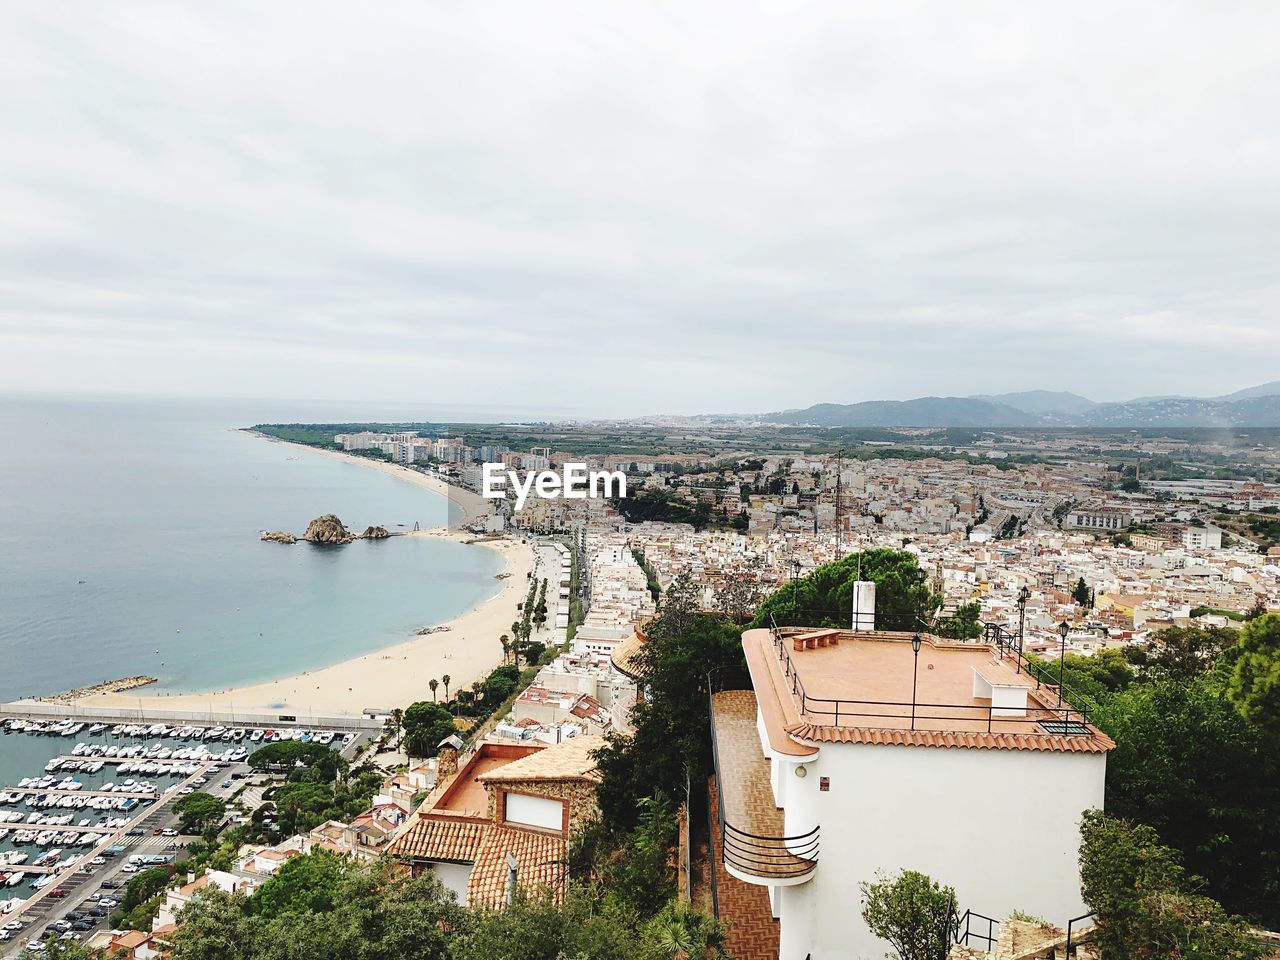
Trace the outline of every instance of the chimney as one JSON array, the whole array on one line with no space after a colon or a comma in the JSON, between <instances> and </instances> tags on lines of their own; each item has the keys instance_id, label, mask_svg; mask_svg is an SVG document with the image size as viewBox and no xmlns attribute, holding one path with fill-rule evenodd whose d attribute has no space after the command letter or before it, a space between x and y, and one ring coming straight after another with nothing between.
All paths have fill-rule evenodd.
<instances>
[{"instance_id":1,"label":"chimney","mask_svg":"<svg viewBox=\"0 0 1280 960\"><path fill-rule=\"evenodd\" d=\"M853 585L852 615L851 628L855 631L875 631L875 602L876 584L872 581L864 581L858 580Z\"/></svg>"},{"instance_id":2,"label":"chimney","mask_svg":"<svg viewBox=\"0 0 1280 960\"><path fill-rule=\"evenodd\" d=\"M455 735L451 735L439 743L437 757L437 784L443 783L445 779L456 775L458 771L458 763L459 751L463 745L461 740Z\"/></svg>"}]
</instances>

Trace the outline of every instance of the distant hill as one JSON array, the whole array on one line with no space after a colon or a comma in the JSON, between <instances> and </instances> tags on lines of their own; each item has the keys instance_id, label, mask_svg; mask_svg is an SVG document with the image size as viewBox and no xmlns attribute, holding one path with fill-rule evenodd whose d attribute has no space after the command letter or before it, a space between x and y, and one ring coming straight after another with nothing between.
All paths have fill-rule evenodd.
<instances>
[{"instance_id":1,"label":"distant hill","mask_svg":"<svg viewBox=\"0 0 1280 960\"><path fill-rule=\"evenodd\" d=\"M805 409L766 414L761 419L767 422L785 424L807 424L830 427L942 427L1033 426L1039 423L1038 418L1006 404L970 397L927 397L904 401L870 401L846 405L834 404L819 404Z\"/></svg>"},{"instance_id":2,"label":"distant hill","mask_svg":"<svg viewBox=\"0 0 1280 960\"><path fill-rule=\"evenodd\" d=\"M1263 397L1280 395L1280 379L1249 388L1243 389L1216 399L1227 401L1235 401Z\"/></svg>"},{"instance_id":3,"label":"distant hill","mask_svg":"<svg viewBox=\"0 0 1280 960\"><path fill-rule=\"evenodd\" d=\"M1040 426L1065 426L1127 428L1150 427L1280 427L1280 380L1239 391L1222 398L1154 397L1120 403L1098 403L1068 392L1032 391L986 396L956 397L926 397L903 401L869 401L851 404L822 403L803 409L765 414L759 418L768 423L837 427L988 428Z\"/></svg>"},{"instance_id":4,"label":"distant hill","mask_svg":"<svg viewBox=\"0 0 1280 960\"><path fill-rule=\"evenodd\" d=\"M1222 400L1185 397L1117 404L1103 404L1075 418L1075 426L1154 427L1280 427L1280 394L1235 400Z\"/></svg>"},{"instance_id":5,"label":"distant hill","mask_svg":"<svg viewBox=\"0 0 1280 960\"><path fill-rule=\"evenodd\" d=\"M1100 405L1088 398L1069 392L1058 392L1042 390L1032 390L996 395L978 395L972 398L1007 405L1028 414L1039 415L1055 413L1060 414L1071 414L1082 413Z\"/></svg>"}]
</instances>

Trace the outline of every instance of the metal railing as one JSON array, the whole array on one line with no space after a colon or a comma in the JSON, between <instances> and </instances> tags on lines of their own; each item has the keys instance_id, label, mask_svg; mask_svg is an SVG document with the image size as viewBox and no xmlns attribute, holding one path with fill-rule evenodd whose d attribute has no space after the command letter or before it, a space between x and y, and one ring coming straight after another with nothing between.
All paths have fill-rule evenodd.
<instances>
[{"instance_id":1,"label":"metal railing","mask_svg":"<svg viewBox=\"0 0 1280 960\"><path fill-rule=\"evenodd\" d=\"M1078 925L1083 921L1094 919L1094 914L1092 912L1073 918L1068 922L1066 938L1064 949L1064 960L1071 960L1074 947L1080 944L1075 938L1084 932ZM1086 930L1093 930L1093 925L1091 924Z\"/></svg>"},{"instance_id":2,"label":"metal railing","mask_svg":"<svg viewBox=\"0 0 1280 960\"><path fill-rule=\"evenodd\" d=\"M951 942L967 946L974 946L980 943L987 952L994 950L999 936L999 921L967 909L962 916L952 913L951 932L952 930ZM986 933L981 932L985 928Z\"/></svg>"},{"instance_id":3,"label":"metal railing","mask_svg":"<svg viewBox=\"0 0 1280 960\"><path fill-rule=\"evenodd\" d=\"M727 822L724 807L724 791L720 773L721 768L716 735L712 685L708 684L708 694L714 774L716 779L716 811L720 829L721 857L726 866L756 877L777 880L797 879L810 873L816 868L819 851L819 826L805 833L793 836L764 836L745 831ZM715 895L713 872L713 896Z\"/></svg>"},{"instance_id":4,"label":"metal railing","mask_svg":"<svg viewBox=\"0 0 1280 960\"><path fill-rule=\"evenodd\" d=\"M804 834L788 837L765 837L742 830L722 819L721 824L722 857L726 865L753 876L776 880L793 879L805 876L813 871L817 864L819 849L819 830L817 826Z\"/></svg>"},{"instance_id":5,"label":"metal railing","mask_svg":"<svg viewBox=\"0 0 1280 960\"><path fill-rule=\"evenodd\" d=\"M974 641L994 648L1000 660L1014 658L1019 673L1026 673L1036 684L1036 690L1051 686L1057 699L1057 706L1028 705L1024 708L966 703L934 703L917 701L886 701L815 697L807 693L788 647L787 639L802 632L802 628L778 627L775 622L771 630L773 644L787 682L804 718L820 725L854 725L866 721L873 725L886 726L885 721L906 721L909 729L930 729L931 724L960 722L985 724L987 732L995 732L995 724L1024 724L1031 728L1047 723L1054 725L1052 732L1064 735L1091 735L1087 708L1074 707L1062 696L1057 684L1050 684L1042 676L1043 668L1029 660L1022 653L1016 637L997 625L984 625L984 636Z\"/></svg>"}]
</instances>

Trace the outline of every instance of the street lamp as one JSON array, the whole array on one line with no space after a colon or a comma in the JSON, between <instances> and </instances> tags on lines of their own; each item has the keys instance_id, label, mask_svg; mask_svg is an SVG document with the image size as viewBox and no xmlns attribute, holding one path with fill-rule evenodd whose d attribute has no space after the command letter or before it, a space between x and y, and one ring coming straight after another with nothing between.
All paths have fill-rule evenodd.
<instances>
[{"instance_id":1,"label":"street lamp","mask_svg":"<svg viewBox=\"0 0 1280 960\"><path fill-rule=\"evenodd\" d=\"M1063 701L1062 690L1063 681L1065 666L1065 648L1068 635L1070 631L1070 624L1065 620L1060 623L1058 630L1061 638L1059 678L1058 690L1059 700L1060 707Z\"/></svg>"},{"instance_id":2,"label":"street lamp","mask_svg":"<svg viewBox=\"0 0 1280 960\"><path fill-rule=\"evenodd\" d=\"M792 596L793 607L796 603L798 592L798 580L801 568L801 564L799 560L793 558L790 565L791 572ZM793 610L793 614L798 618L800 615L798 610ZM797 624L803 624L803 620L797 619Z\"/></svg>"},{"instance_id":3,"label":"street lamp","mask_svg":"<svg viewBox=\"0 0 1280 960\"><path fill-rule=\"evenodd\" d=\"M1019 623L1017 647L1018 655L1016 659L1017 665L1017 672L1020 673L1023 656L1025 633L1025 620L1026 606L1030 596L1030 589L1024 585L1018 591L1016 601L1019 613Z\"/></svg>"},{"instance_id":4,"label":"street lamp","mask_svg":"<svg viewBox=\"0 0 1280 960\"><path fill-rule=\"evenodd\" d=\"M911 729L915 730L915 721L918 675L918 658L922 643L921 635L917 632L913 637L911 643L914 658L913 665L913 685L912 702Z\"/></svg>"}]
</instances>

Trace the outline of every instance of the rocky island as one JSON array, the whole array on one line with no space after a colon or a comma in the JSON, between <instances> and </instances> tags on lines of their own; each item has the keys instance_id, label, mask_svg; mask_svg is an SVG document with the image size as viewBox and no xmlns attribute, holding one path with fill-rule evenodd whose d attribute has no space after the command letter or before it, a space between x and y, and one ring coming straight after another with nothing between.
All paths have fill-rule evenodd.
<instances>
[{"instance_id":1,"label":"rocky island","mask_svg":"<svg viewBox=\"0 0 1280 960\"><path fill-rule=\"evenodd\" d=\"M326 514L311 521L302 539L312 543L327 544L344 544L352 542L355 538L345 527L338 517L332 514Z\"/></svg>"},{"instance_id":2,"label":"rocky island","mask_svg":"<svg viewBox=\"0 0 1280 960\"><path fill-rule=\"evenodd\" d=\"M301 539L314 544L331 545L346 544L358 539L378 540L388 538L396 535L381 525L367 526L362 534L355 534L348 530L339 518L333 514L326 514L311 521ZM277 530L261 533L260 539L264 541L291 544L296 543L299 538L293 534L286 531Z\"/></svg>"}]
</instances>

